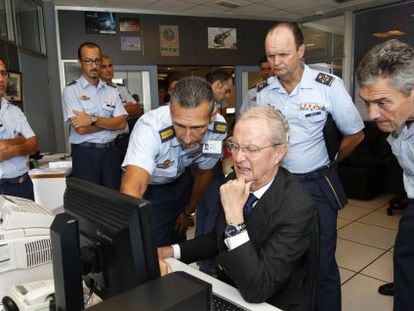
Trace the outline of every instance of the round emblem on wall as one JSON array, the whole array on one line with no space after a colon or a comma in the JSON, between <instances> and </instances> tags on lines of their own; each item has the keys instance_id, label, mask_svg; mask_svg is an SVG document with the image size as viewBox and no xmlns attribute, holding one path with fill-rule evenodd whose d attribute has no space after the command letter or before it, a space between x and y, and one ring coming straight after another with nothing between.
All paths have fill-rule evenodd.
<instances>
[{"instance_id":1,"label":"round emblem on wall","mask_svg":"<svg viewBox=\"0 0 414 311\"><path fill-rule=\"evenodd\" d=\"M163 36L167 41L171 41L175 39L175 34L173 30L169 28L168 28L163 31Z\"/></svg>"}]
</instances>

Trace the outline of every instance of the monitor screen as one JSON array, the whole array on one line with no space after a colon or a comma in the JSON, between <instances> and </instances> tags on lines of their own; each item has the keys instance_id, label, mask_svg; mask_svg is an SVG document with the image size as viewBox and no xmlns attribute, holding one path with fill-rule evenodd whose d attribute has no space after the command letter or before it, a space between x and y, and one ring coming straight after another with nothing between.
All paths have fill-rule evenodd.
<instances>
[{"instance_id":1,"label":"monitor screen","mask_svg":"<svg viewBox=\"0 0 414 311\"><path fill-rule=\"evenodd\" d=\"M74 219L77 223L77 230L65 230L64 226L72 226L74 222L54 220L51 233L54 256L54 271L55 275L68 273L68 271L76 271L76 267L70 266L79 264L86 283L92 287L94 292L103 299L111 297L156 278L160 276L156 246L153 234L151 216L151 207L149 202L126 195L111 189L71 177L67 179L67 186L64 197L65 218ZM69 252L79 258L78 264L76 258L68 261L65 254L65 241L72 241L68 235L76 235L78 245L69 245ZM56 271L55 266L62 270ZM58 302L58 287L56 293Z\"/></svg>"}]
</instances>

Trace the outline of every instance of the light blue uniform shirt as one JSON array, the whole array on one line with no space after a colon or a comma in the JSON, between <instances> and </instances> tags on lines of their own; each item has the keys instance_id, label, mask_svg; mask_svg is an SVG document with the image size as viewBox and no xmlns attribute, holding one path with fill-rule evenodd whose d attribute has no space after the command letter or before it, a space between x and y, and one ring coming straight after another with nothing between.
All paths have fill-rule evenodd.
<instances>
[{"instance_id":1,"label":"light blue uniform shirt","mask_svg":"<svg viewBox=\"0 0 414 311\"><path fill-rule=\"evenodd\" d=\"M35 136L35 135L22 111L14 105L8 102L5 98L1 98L0 119L0 140L11 139L21 136L28 138ZM0 161L0 178L12 178L20 176L24 174L29 170L28 161L28 156L16 156L6 160Z\"/></svg>"},{"instance_id":2,"label":"light blue uniform shirt","mask_svg":"<svg viewBox=\"0 0 414 311\"><path fill-rule=\"evenodd\" d=\"M117 89L119 93L121 100L122 104L125 106L127 103L131 103L138 104L134 98L131 95L125 85L117 84L115 86ZM128 133L129 133L129 127L127 123L125 129L118 132L119 134Z\"/></svg>"},{"instance_id":3,"label":"light blue uniform shirt","mask_svg":"<svg viewBox=\"0 0 414 311\"><path fill-rule=\"evenodd\" d=\"M99 117L117 117L123 115L128 116L123 105L122 105L118 90L114 87L100 80L97 86L91 85L82 75L79 79L64 88L63 93L63 107L64 121L70 124L70 118L74 115L73 110L82 111L90 115L95 115ZM70 126L69 142L73 144L78 144L86 142L99 143L105 143L113 141L120 132L120 131L103 130L93 133L80 135Z\"/></svg>"},{"instance_id":4,"label":"light blue uniform shirt","mask_svg":"<svg viewBox=\"0 0 414 311\"><path fill-rule=\"evenodd\" d=\"M405 125L396 133L389 136L387 139L388 142L391 146L393 154L395 155L400 165L403 170L403 177L404 187L407 194L408 198L414 199L414 124L413 122L409 128Z\"/></svg>"},{"instance_id":5,"label":"light blue uniform shirt","mask_svg":"<svg viewBox=\"0 0 414 311\"><path fill-rule=\"evenodd\" d=\"M146 170L150 175L150 184L156 185L170 183L179 177L189 165L196 163L200 169L209 169L213 168L220 158L222 154L202 154L202 145L211 140L222 142L226 136L225 120L221 115L217 114L215 122L210 124L204 137L199 145L190 149L183 149L179 141L175 136L171 119L170 106L163 106L146 113L138 120L131 134L128 149L122 166L133 165Z\"/></svg>"},{"instance_id":6,"label":"light blue uniform shirt","mask_svg":"<svg viewBox=\"0 0 414 311\"><path fill-rule=\"evenodd\" d=\"M365 128L362 119L345 88L341 79L312 69L305 65L301 80L292 92L288 94L277 78L269 78L267 87L263 88L257 95L257 104L262 105L268 105L281 111L287 119L290 127L289 149L281 165L293 173L308 173L330 163L323 135L323 129L329 112L332 116L338 128L344 136L355 134ZM318 75L323 82L316 81Z\"/></svg>"}]
</instances>

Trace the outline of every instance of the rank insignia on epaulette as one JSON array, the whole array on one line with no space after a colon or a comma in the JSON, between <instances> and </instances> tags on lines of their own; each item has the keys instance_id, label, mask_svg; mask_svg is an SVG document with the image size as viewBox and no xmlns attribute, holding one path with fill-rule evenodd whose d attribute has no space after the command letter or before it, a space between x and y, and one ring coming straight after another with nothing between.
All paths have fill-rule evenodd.
<instances>
[{"instance_id":1,"label":"rank insignia on epaulette","mask_svg":"<svg viewBox=\"0 0 414 311\"><path fill-rule=\"evenodd\" d=\"M106 82L107 85L111 87L116 88L116 86L110 82Z\"/></svg>"},{"instance_id":2,"label":"rank insignia on epaulette","mask_svg":"<svg viewBox=\"0 0 414 311\"><path fill-rule=\"evenodd\" d=\"M225 122L221 122L215 121L217 122L214 122L213 132L218 133L226 133L227 131L227 124Z\"/></svg>"},{"instance_id":3,"label":"rank insignia on epaulette","mask_svg":"<svg viewBox=\"0 0 414 311\"><path fill-rule=\"evenodd\" d=\"M83 95L79 98L82 100L87 101L85 100L90 100L90 97L86 95Z\"/></svg>"},{"instance_id":4,"label":"rank insignia on epaulette","mask_svg":"<svg viewBox=\"0 0 414 311\"><path fill-rule=\"evenodd\" d=\"M330 86L332 83L334 79L334 77L325 73L319 73L316 78L315 80L320 83Z\"/></svg>"},{"instance_id":5,"label":"rank insignia on epaulette","mask_svg":"<svg viewBox=\"0 0 414 311\"><path fill-rule=\"evenodd\" d=\"M261 92L260 91L268 86L267 80L263 82L258 84L257 87L257 92Z\"/></svg>"},{"instance_id":6,"label":"rank insignia on epaulette","mask_svg":"<svg viewBox=\"0 0 414 311\"><path fill-rule=\"evenodd\" d=\"M168 159L166 160L165 161L161 163L156 165L157 169L158 168L166 169L172 166L173 165L175 161L172 161Z\"/></svg>"},{"instance_id":7,"label":"rank insignia on epaulette","mask_svg":"<svg viewBox=\"0 0 414 311\"><path fill-rule=\"evenodd\" d=\"M78 82L75 80L71 82L66 86L70 86L75 84Z\"/></svg>"},{"instance_id":8,"label":"rank insignia on epaulette","mask_svg":"<svg viewBox=\"0 0 414 311\"><path fill-rule=\"evenodd\" d=\"M164 142L169 140L175 137L175 132L173 126L171 126L166 128L165 128L159 131L160 136L161 140L161 142Z\"/></svg>"}]
</instances>

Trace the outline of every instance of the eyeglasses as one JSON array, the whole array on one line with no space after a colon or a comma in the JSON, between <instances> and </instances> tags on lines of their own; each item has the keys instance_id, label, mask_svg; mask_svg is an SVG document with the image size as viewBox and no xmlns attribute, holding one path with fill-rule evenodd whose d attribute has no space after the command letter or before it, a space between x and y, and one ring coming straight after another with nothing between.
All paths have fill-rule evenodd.
<instances>
[{"instance_id":1,"label":"eyeglasses","mask_svg":"<svg viewBox=\"0 0 414 311\"><path fill-rule=\"evenodd\" d=\"M102 59L100 58L92 59L86 58L88 59L83 59L82 62L87 65L92 65L92 63L95 63L95 65L100 65L102 63Z\"/></svg>"},{"instance_id":2,"label":"eyeglasses","mask_svg":"<svg viewBox=\"0 0 414 311\"><path fill-rule=\"evenodd\" d=\"M225 146L230 152L235 153L239 152L240 150L247 155L253 157L258 156L261 150L269 148L276 146L281 145L281 143L276 143L269 146L262 147L254 146L256 145L241 146L238 144L231 141L227 141L226 143L225 141Z\"/></svg>"},{"instance_id":3,"label":"eyeglasses","mask_svg":"<svg viewBox=\"0 0 414 311\"><path fill-rule=\"evenodd\" d=\"M8 77L9 76L9 72L4 70L1 70L0 72L0 76L4 78Z\"/></svg>"}]
</instances>

